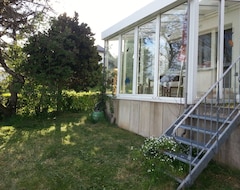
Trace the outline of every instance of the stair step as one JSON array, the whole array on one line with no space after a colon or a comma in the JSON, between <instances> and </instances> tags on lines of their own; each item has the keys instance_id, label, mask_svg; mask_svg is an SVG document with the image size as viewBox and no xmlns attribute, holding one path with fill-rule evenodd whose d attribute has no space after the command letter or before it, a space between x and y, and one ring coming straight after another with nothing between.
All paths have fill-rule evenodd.
<instances>
[{"instance_id":1,"label":"stair step","mask_svg":"<svg viewBox=\"0 0 240 190\"><path fill-rule=\"evenodd\" d=\"M218 122L222 123L227 122L225 123L229 123L232 121L229 121L224 118L219 118L211 116L204 115L200 115L192 114L188 116L195 119L198 119L210 121Z\"/></svg>"},{"instance_id":2,"label":"stair step","mask_svg":"<svg viewBox=\"0 0 240 190\"><path fill-rule=\"evenodd\" d=\"M173 137L175 138L175 140L183 144L195 147L195 148L199 148L204 150L208 150L210 147L211 146L206 146L204 143L198 142L194 140L188 139L183 137L177 136Z\"/></svg>"},{"instance_id":3,"label":"stair step","mask_svg":"<svg viewBox=\"0 0 240 190\"><path fill-rule=\"evenodd\" d=\"M212 135L216 134L217 131L215 131L207 129L200 128L196 126L186 125L180 125L180 128L188 130L191 130L195 132L199 132L205 134Z\"/></svg>"},{"instance_id":4,"label":"stair step","mask_svg":"<svg viewBox=\"0 0 240 190\"><path fill-rule=\"evenodd\" d=\"M194 159L196 158L189 155L182 153L168 152L164 152L167 156L168 154L168 156L183 162L187 164L191 164L192 166L196 166L198 164L199 160L200 159Z\"/></svg>"},{"instance_id":5,"label":"stair step","mask_svg":"<svg viewBox=\"0 0 240 190\"><path fill-rule=\"evenodd\" d=\"M177 182L181 184L183 181L183 179L177 177L168 172L169 171L163 171L165 172L163 173L171 178L175 179Z\"/></svg>"}]
</instances>

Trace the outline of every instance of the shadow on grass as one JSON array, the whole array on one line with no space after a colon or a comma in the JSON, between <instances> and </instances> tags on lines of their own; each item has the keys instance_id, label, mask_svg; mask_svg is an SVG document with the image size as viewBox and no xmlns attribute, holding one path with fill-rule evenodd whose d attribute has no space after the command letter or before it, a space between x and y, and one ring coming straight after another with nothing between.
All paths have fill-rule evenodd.
<instances>
[{"instance_id":1,"label":"shadow on grass","mask_svg":"<svg viewBox=\"0 0 240 190\"><path fill-rule=\"evenodd\" d=\"M114 189L143 190L148 189L155 190L160 189L167 190L176 189L176 183L162 176L149 176L146 171L142 166L141 160L135 160L134 150L139 149L145 139L140 136L121 129L106 122L92 123L88 120L88 115L83 113L66 113L64 114L39 118L35 117L29 118L16 118L6 121L0 123L0 171L1 176L0 181L0 189L35 190L44 190L48 189L55 190L74 190L105 189L110 190ZM240 172L227 169L212 162L201 175L190 189L240 189Z\"/></svg>"},{"instance_id":2,"label":"shadow on grass","mask_svg":"<svg viewBox=\"0 0 240 190\"><path fill-rule=\"evenodd\" d=\"M134 162L131 156L132 152L132 147L140 147L144 138L116 127L106 122L92 123L88 120L88 115L79 113L67 113L67 114L44 118L23 118L2 122L0 129L1 133L0 166L1 175L0 184L0 189L67 189L148 189L151 185L151 189L158 189L156 184L150 181L148 176L142 174L144 173L141 168L140 163Z\"/></svg>"}]
</instances>

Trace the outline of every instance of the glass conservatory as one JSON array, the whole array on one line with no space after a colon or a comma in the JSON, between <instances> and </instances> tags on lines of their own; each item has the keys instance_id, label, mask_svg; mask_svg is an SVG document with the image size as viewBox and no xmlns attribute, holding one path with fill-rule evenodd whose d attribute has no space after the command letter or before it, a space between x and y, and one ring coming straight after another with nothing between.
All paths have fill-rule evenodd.
<instances>
[{"instance_id":1,"label":"glass conservatory","mask_svg":"<svg viewBox=\"0 0 240 190\"><path fill-rule=\"evenodd\" d=\"M114 89L114 93L117 99L150 101L153 102L165 102L183 104L191 104L203 94L217 80L233 61L237 59L240 54L240 19L240 2L233 0L172 0L158 1L156 0L103 32L102 37L105 42L105 64L108 71L115 73L113 81ZM229 74L229 80L225 80L220 88L231 87L234 74Z\"/></svg>"},{"instance_id":2,"label":"glass conservatory","mask_svg":"<svg viewBox=\"0 0 240 190\"><path fill-rule=\"evenodd\" d=\"M104 61L111 84L113 88L108 91L114 94L113 105L114 113L109 114L119 127L146 137L158 137L170 129L174 133L184 119L191 114L187 112L202 104L204 109L194 110L194 113L204 111L205 115L209 113L216 114L212 109L213 105L223 106L225 111L228 105L230 110L239 105L240 95L240 16L240 0L156 0L103 32L101 37L105 42L105 57ZM240 169L239 149L239 143L240 127L237 127L221 149L217 156L220 161ZM192 121L191 117L186 122Z\"/></svg>"}]
</instances>

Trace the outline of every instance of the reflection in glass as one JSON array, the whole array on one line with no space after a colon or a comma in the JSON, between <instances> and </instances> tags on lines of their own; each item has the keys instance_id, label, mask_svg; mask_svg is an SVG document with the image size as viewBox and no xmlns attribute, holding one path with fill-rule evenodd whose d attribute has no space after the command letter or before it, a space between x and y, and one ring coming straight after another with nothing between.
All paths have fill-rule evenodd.
<instances>
[{"instance_id":1,"label":"reflection in glass","mask_svg":"<svg viewBox=\"0 0 240 190\"><path fill-rule=\"evenodd\" d=\"M159 96L180 97L184 96L183 95L184 68L184 66L186 63L187 29L187 4L185 3L168 11L161 15L160 40L159 65L160 87L159 92Z\"/></svg>"},{"instance_id":2,"label":"reflection in glass","mask_svg":"<svg viewBox=\"0 0 240 190\"><path fill-rule=\"evenodd\" d=\"M232 29L228 29L224 31L224 55L223 72L224 72L228 69L232 62L232 50L233 46L232 35L233 34ZM231 83L231 77L232 77L230 72L229 72L224 79L223 87L226 88L230 88L232 84L231 85L232 81Z\"/></svg>"},{"instance_id":3,"label":"reflection in glass","mask_svg":"<svg viewBox=\"0 0 240 190\"><path fill-rule=\"evenodd\" d=\"M106 63L107 69L107 84L107 94L109 94L116 95L117 81L118 62L118 56L119 42L118 38L113 38L108 41L108 43L106 55L107 65Z\"/></svg>"},{"instance_id":4,"label":"reflection in glass","mask_svg":"<svg viewBox=\"0 0 240 190\"><path fill-rule=\"evenodd\" d=\"M137 84L137 93L140 94L153 94L154 78L154 68L155 56L155 52L156 24L156 20L155 20L143 25L138 28L138 57Z\"/></svg>"},{"instance_id":5,"label":"reflection in glass","mask_svg":"<svg viewBox=\"0 0 240 190\"><path fill-rule=\"evenodd\" d=\"M120 93L123 94L132 94L133 82L133 68L134 58L133 60L134 52L134 31L131 31L123 35L122 36L122 46L121 65L121 74Z\"/></svg>"},{"instance_id":6,"label":"reflection in glass","mask_svg":"<svg viewBox=\"0 0 240 190\"><path fill-rule=\"evenodd\" d=\"M219 1L215 1L203 0L199 2L199 20L198 55L198 65L196 85L197 91L197 98L202 96L209 88L209 87L215 83L217 75L217 42L218 36L217 32L218 28L218 17L219 5ZM214 27L213 23L217 23Z\"/></svg>"},{"instance_id":7,"label":"reflection in glass","mask_svg":"<svg viewBox=\"0 0 240 190\"><path fill-rule=\"evenodd\" d=\"M210 67L211 65L211 43L212 41L211 37L211 33L207 33L209 34L200 35L199 37L198 54L198 67L201 68Z\"/></svg>"}]
</instances>

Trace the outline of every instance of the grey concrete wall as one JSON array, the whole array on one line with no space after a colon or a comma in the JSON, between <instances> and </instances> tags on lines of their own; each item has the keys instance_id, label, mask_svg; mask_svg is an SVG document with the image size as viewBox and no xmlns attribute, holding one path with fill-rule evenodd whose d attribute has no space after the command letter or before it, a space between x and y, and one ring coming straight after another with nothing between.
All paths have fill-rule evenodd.
<instances>
[{"instance_id":1,"label":"grey concrete wall","mask_svg":"<svg viewBox=\"0 0 240 190\"><path fill-rule=\"evenodd\" d=\"M149 102L145 101L123 100L114 100L114 112L113 116L114 120L118 126L122 128L145 137L151 137L149 136L157 137L161 135L176 119L182 113L183 109L183 105L167 103ZM225 143L219 150L218 154L213 158L217 161L228 165L231 167L240 169L240 127L236 128L229 138Z\"/></svg>"}]
</instances>

